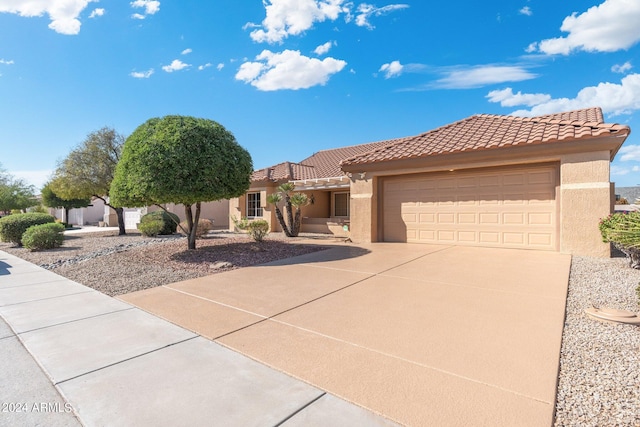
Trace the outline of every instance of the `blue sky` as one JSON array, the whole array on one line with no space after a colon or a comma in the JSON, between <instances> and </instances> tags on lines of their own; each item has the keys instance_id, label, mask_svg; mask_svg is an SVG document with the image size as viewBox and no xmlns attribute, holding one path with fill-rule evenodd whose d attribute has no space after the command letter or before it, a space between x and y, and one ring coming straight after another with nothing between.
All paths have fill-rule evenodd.
<instances>
[{"instance_id":1,"label":"blue sky","mask_svg":"<svg viewBox=\"0 0 640 427\"><path fill-rule=\"evenodd\" d=\"M423 0L365 3L342 0L132 0L0 0L0 164L11 173L40 187L62 159L91 132L109 125L125 136L149 118L175 113L213 119L225 126L252 155L255 169L288 160L297 162L320 150L418 134L475 114L539 115L595 106L602 106L607 122L630 125L633 131L612 166L612 179L619 186L640 185L640 0L576 0L569 2L507 0L428 2Z\"/></svg>"}]
</instances>

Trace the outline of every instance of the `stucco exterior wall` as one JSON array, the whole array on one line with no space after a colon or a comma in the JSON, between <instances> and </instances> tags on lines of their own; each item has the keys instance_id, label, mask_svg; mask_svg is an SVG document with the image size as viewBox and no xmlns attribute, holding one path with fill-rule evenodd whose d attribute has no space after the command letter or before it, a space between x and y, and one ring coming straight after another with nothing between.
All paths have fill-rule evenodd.
<instances>
[{"instance_id":1,"label":"stucco exterior wall","mask_svg":"<svg viewBox=\"0 0 640 427\"><path fill-rule=\"evenodd\" d=\"M378 226L378 191L377 186L378 178L369 176L361 176L358 174L354 174L351 181L350 208L350 238L355 242L374 242L378 240L378 234L377 230Z\"/></svg>"},{"instance_id":2,"label":"stucco exterior wall","mask_svg":"<svg viewBox=\"0 0 640 427\"><path fill-rule=\"evenodd\" d=\"M595 152L565 155L561 157L560 190L559 198L560 206L560 252L580 255L598 257L610 257L610 245L602 242L598 227L600 219L612 213L612 195L610 179L610 151Z\"/></svg>"},{"instance_id":3,"label":"stucco exterior wall","mask_svg":"<svg viewBox=\"0 0 640 427\"><path fill-rule=\"evenodd\" d=\"M267 203L267 196L275 192L275 186L252 186L246 193L251 193L260 192L260 200L263 211L263 215L260 219L266 220L269 224L269 231L276 232L282 231L278 223L275 213L275 209ZM235 218L239 219L247 217L247 199L246 194L229 200L229 218ZM233 222L229 219L229 231L236 231Z\"/></svg>"}]
</instances>

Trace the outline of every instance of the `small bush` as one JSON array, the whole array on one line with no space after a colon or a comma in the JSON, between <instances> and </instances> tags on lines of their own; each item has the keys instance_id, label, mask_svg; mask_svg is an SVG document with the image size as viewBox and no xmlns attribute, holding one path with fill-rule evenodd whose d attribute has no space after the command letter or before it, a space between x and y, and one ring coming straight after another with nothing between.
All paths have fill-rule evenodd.
<instances>
[{"instance_id":1,"label":"small bush","mask_svg":"<svg viewBox=\"0 0 640 427\"><path fill-rule=\"evenodd\" d=\"M141 217L140 224L141 225L147 222L151 222L160 221L162 224L162 229L156 234L166 235L170 235L176 233L177 228L179 221L180 223L179 217L175 214L167 212L163 210L159 210L146 214ZM142 233L142 229L139 225L138 230L139 228Z\"/></svg>"},{"instance_id":2,"label":"small bush","mask_svg":"<svg viewBox=\"0 0 640 427\"><path fill-rule=\"evenodd\" d=\"M249 219L248 221L247 217L243 217L240 219L238 219L234 216L229 217L234 224L236 231L246 231L249 223Z\"/></svg>"},{"instance_id":3,"label":"small bush","mask_svg":"<svg viewBox=\"0 0 640 427\"><path fill-rule=\"evenodd\" d=\"M14 214L1 218L0 219L0 239L4 242L11 242L22 246L22 236L29 227L36 225L51 223L55 223L55 218L51 215L40 213L26 213L24 214Z\"/></svg>"},{"instance_id":4,"label":"small bush","mask_svg":"<svg viewBox=\"0 0 640 427\"><path fill-rule=\"evenodd\" d=\"M31 208L29 208L29 212L34 213L48 213L47 209L46 207L42 205L39 205Z\"/></svg>"},{"instance_id":5,"label":"small bush","mask_svg":"<svg viewBox=\"0 0 640 427\"><path fill-rule=\"evenodd\" d=\"M144 236L151 237L155 237L159 234L166 234L163 231L165 224L160 220L146 220L148 221L138 223L138 229Z\"/></svg>"},{"instance_id":6,"label":"small bush","mask_svg":"<svg viewBox=\"0 0 640 427\"><path fill-rule=\"evenodd\" d=\"M269 233L269 223L265 220L254 220L248 224L247 229L252 238L257 242L261 242L265 236Z\"/></svg>"},{"instance_id":7,"label":"small bush","mask_svg":"<svg viewBox=\"0 0 640 427\"><path fill-rule=\"evenodd\" d=\"M35 225L28 228L22 236L22 242L24 247L32 251L36 250L51 249L62 246L64 239L64 235L61 233L66 229L61 223L44 223L46 224Z\"/></svg>"},{"instance_id":8,"label":"small bush","mask_svg":"<svg viewBox=\"0 0 640 427\"><path fill-rule=\"evenodd\" d=\"M206 219L200 219L197 226L196 234L196 238L201 238L205 235L211 230L213 229L213 221ZM181 229L181 233L184 234L183 228L185 231L188 226L186 221L182 221L180 224Z\"/></svg>"}]
</instances>

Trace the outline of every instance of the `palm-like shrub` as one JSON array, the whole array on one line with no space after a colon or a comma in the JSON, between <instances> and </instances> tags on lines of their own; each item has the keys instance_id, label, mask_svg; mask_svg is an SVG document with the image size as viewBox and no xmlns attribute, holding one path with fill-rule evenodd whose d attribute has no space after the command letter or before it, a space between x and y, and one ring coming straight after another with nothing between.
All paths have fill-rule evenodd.
<instances>
[{"instance_id":1,"label":"palm-like shrub","mask_svg":"<svg viewBox=\"0 0 640 427\"><path fill-rule=\"evenodd\" d=\"M301 208L309 203L309 199L307 195L303 193L294 193L295 185L292 183L284 183L278 187L278 192L267 196L267 202L274 205L278 221L287 237L294 237L298 236L301 226ZM283 215L278 205L283 199L288 221L285 222ZM292 211L295 206L295 215Z\"/></svg>"}]
</instances>

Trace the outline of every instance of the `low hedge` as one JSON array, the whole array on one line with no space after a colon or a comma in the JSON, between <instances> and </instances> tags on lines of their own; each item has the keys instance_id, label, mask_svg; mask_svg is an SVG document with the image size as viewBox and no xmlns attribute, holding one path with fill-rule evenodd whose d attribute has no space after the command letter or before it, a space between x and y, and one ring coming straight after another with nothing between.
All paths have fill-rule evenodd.
<instances>
[{"instance_id":1,"label":"low hedge","mask_svg":"<svg viewBox=\"0 0 640 427\"><path fill-rule=\"evenodd\" d=\"M23 214L14 214L1 218L0 219L0 239L4 242L11 242L22 246L22 236L29 227L36 225L51 223L55 223L55 218L49 214L39 213L25 213Z\"/></svg>"},{"instance_id":2,"label":"low hedge","mask_svg":"<svg viewBox=\"0 0 640 427\"><path fill-rule=\"evenodd\" d=\"M144 236L149 237L155 237L160 234L169 234L163 232L165 227L165 223L161 220L147 220L143 222L141 221L138 225L138 229Z\"/></svg>"},{"instance_id":3,"label":"low hedge","mask_svg":"<svg viewBox=\"0 0 640 427\"><path fill-rule=\"evenodd\" d=\"M164 235L170 235L176 233L177 227L180 220L177 215L163 210L159 210L146 214L142 216L138 228L142 233L146 235L142 228L149 230L157 228L156 226L144 227L143 224L150 222L155 222L160 221L162 224L162 228L155 235L159 234Z\"/></svg>"},{"instance_id":4,"label":"low hedge","mask_svg":"<svg viewBox=\"0 0 640 427\"><path fill-rule=\"evenodd\" d=\"M32 251L36 250L51 249L62 246L64 239L63 231L66 229L61 223L44 223L46 224L35 225L28 228L22 236L22 242L24 247Z\"/></svg>"}]
</instances>

